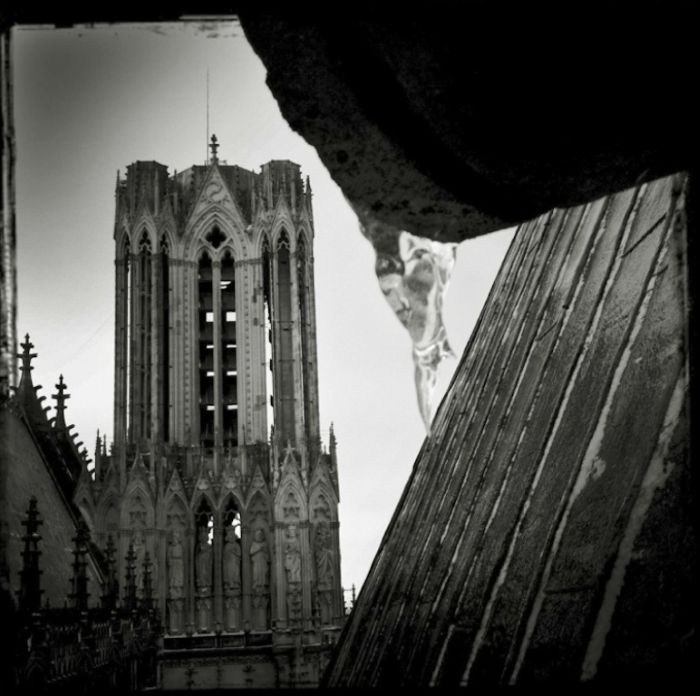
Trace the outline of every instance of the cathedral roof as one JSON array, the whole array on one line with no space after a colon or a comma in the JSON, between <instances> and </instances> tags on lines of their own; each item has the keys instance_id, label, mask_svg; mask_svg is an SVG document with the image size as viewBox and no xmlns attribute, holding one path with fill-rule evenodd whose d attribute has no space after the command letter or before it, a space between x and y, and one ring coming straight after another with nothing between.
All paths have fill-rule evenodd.
<instances>
[{"instance_id":1,"label":"cathedral roof","mask_svg":"<svg viewBox=\"0 0 700 696\"><path fill-rule=\"evenodd\" d=\"M59 487L68 501L72 500L78 482L88 463L84 453L79 450L81 443L76 443L77 435L70 432L74 426L65 423L65 401L71 396L65 392L66 386L61 375L57 386L57 393L52 396L56 401L56 417L50 420L47 415L48 407L43 407L42 403L46 397L37 395L42 386L34 386L31 375L31 361L38 355L31 352L33 347L27 334L18 357L21 362L20 370L21 374L19 384L12 399L14 407L18 410L36 442Z\"/></svg>"}]
</instances>

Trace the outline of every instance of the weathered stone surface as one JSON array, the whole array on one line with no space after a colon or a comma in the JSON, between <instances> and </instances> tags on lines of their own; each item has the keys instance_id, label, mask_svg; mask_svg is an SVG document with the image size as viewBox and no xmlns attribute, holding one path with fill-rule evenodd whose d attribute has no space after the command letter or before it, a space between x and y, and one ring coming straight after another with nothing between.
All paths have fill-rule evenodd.
<instances>
[{"instance_id":1,"label":"weathered stone surface","mask_svg":"<svg viewBox=\"0 0 700 696\"><path fill-rule=\"evenodd\" d=\"M445 686L614 678L633 673L636 664L648 675L665 676L670 667L689 666L692 624L686 616L695 570L694 529L687 519L694 495L676 484L689 465L684 403L689 382L687 345L685 177L677 174L575 209L555 211L519 228L452 385L441 406L338 647L327 681L330 686L434 685ZM669 566L667 581L658 577L668 553L662 529L665 525L687 555ZM639 656L624 647L626 639L640 646ZM646 597L641 587L654 587L654 597Z\"/></svg>"},{"instance_id":2,"label":"weathered stone surface","mask_svg":"<svg viewBox=\"0 0 700 696\"><path fill-rule=\"evenodd\" d=\"M698 110L690 101L691 65L697 64L697 42L692 41L689 4L672 3L645 8L633 3L587 3L585 7L473 2L436 9L360 5L343 12L298 7L273 12L252 4L242 3L239 13L246 36L267 67L269 85L290 125L312 144L367 228L373 222L441 241L457 241L531 218L553 207L570 206L689 166L697 154L690 146ZM674 95L672 109L665 95Z\"/></svg>"}]
</instances>

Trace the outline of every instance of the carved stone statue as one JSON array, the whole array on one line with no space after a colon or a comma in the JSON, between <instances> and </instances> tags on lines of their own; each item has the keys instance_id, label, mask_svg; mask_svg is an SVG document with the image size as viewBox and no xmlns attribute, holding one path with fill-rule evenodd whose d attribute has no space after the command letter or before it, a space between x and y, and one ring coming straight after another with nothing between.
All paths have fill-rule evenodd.
<instances>
[{"instance_id":1,"label":"carved stone statue","mask_svg":"<svg viewBox=\"0 0 700 696\"><path fill-rule=\"evenodd\" d=\"M208 531L206 527L200 527L196 557L196 579L197 589L202 593L206 594L211 591L212 577L212 549L208 539Z\"/></svg>"},{"instance_id":2,"label":"carved stone statue","mask_svg":"<svg viewBox=\"0 0 700 696\"><path fill-rule=\"evenodd\" d=\"M269 582L269 553L264 531L261 529L255 529L253 540L250 547L250 554L252 569L252 585L254 590L261 592L267 589Z\"/></svg>"},{"instance_id":3,"label":"carved stone statue","mask_svg":"<svg viewBox=\"0 0 700 696\"><path fill-rule=\"evenodd\" d=\"M225 532L225 542L223 548L223 575L224 589L227 594L231 594L240 592L241 584L241 551L240 542L236 536L235 531L233 527L228 527Z\"/></svg>"},{"instance_id":4,"label":"carved stone statue","mask_svg":"<svg viewBox=\"0 0 700 696\"><path fill-rule=\"evenodd\" d=\"M332 546L332 541L330 529L326 523L322 522L316 526L314 541L315 559L318 589L328 589L332 587L334 571L334 554Z\"/></svg>"},{"instance_id":5,"label":"carved stone statue","mask_svg":"<svg viewBox=\"0 0 700 696\"><path fill-rule=\"evenodd\" d=\"M169 593L172 598L178 598L182 596L184 585L184 568L183 547L179 530L175 529L173 532L171 541L168 548L168 554L167 558L168 564L168 581Z\"/></svg>"},{"instance_id":6,"label":"carved stone statue","mask_svg":"<svg viewBox=\"0 0 700 696\"><path fill-rule=\"evenodd\" d=\"M288 584L301 583L301 556L297 534L295 525L290 525L287 530L284 552L284 567L286 571Z\"/></svg>"},{"instance_id":7,"label":"carved stone statue","mask_svg":"<svg viewBox=\"0 0 700 696\"><path fill-rule=\"evenodd\" d=\"M287 575L287 590L286 594L287 606L287 617L290 621L294 622L298 621L301 615L301 559L300 546L295 525L290 525L287 530L284 551L284 565Z\"/></svg>"},{"instance_id":8,"label":"carved stone statue","mask_svg":"<svg viewBox=\"0 0 700 696\"><path fill-rule=\"evenodd\" d=\"M442 359L453 354L448 342L442 316L443 301L456 258L456 244L439 242L414 236L402 230L398 237L398 254L389 255L377 252L375 271L383 294L399 320L409 332L413 345L414 373L419 409L427 430L429 430L432 413L432 398L437 378L437 368ZM365 236L371 233L363 227Z\"/></svg>"}]
</instances>

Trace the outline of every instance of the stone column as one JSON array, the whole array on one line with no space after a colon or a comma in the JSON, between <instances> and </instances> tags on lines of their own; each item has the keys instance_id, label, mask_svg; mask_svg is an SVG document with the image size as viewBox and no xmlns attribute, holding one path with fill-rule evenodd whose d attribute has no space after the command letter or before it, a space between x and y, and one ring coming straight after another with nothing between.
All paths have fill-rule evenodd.
<instances>
[{"instance_id":1,"label":"stone column","mask_svg":"<svg viewBox=\"0 0 700 696\"><path fill-rule=\"evenodd\" d=\"M183 339L183 313L182 309L183 301L182 293L183 289L182 260L170 257L171 294L169 323L171 327L170 354L169 359L171 367L170 373L171 399L173 405L170 417L170 437L172 442L183 445L184 435L184 429L182 423L182 414L184 405L181 374L183 363L182 349Z\"/></svg>"},{"instance_id":2,"label":"stone column","mask_svg":"<svg viewBox=\"0 0 700 696\"><path fill-rule=\"evenodd\" d=\"M126 407L127 385L127 326L129 310L127 302L128 258L118 256L115 260L115 363L114 386L114 427L113 438L116 445L122 447L126 440Z\"/></svg>"},{"instance_id":3,"label":"stone column","mask_svg":"<svg viewBox=\"0 0 700 696\"><path fill-rule=\"evenodd\" d=\"M306 520L298 523L301 553L302 575L302 585L301 589L302 597L302 624L304 629L311 628L312 624L313 607L312 600L312 580L313 574L312 570L313 558L309 537L310 523Z\"/></svg>"},{"instance_id":4,"label":"stone column","mask_svg":"<svg viewBox=\"0 0 700 696\"><path fill-rule=\"evenodd\" d=\"M200 440L199 397L198 342L199 338L198 329L198 278L197 261L186 261L183 284L186 289L186 299L184 311L184 338L183 345L184 349L183 360L185 367L183 371L184 406L184 424L185 434L189 433L188 445L197 445Z\"/></svg>"},{"instance_id":5,"label":"stone column","mask_svg":"<svg viewBox=\"0 0 700 696\"><path fill-rule=\"evenodd\" d=\"M225 625L223 594L222 563L223 529L221 515L219 512L215 512L214 522L213 547L213 560L214 564L213 573L213 592L214 596L213 617L213 624L212 628L217 631L221 631Z\"/></svg>"},{"instance_id":6,"label":"stone column","mask_svg":"<svg viewBox=\"0 0 700 696\"><path fill-rule=\"evenodd\" d=\"M266 337L265 332L265 307L263 285L263 273L262 258L256 258L249 268L250 280L250 297L254 297L255 301L249 304L249 315L247 319L251 355L250 364L250 373L246 375L247 382L250 386L251 399L246 405L247 412L246 419L250 423L249 427L250 441L268 441L267 402L269 396L266 392L266 376L268 367L265 354Z\"/></svg>"},{"instance_id":7,"label":"stone column","mask_svg":"<svg viewBox=\"0 0 700 696\"><path fill-rule=\"evenodd\" d=\"M284 568L284 542L286 526L280 522L276 522L274 531L275 537L274 543L275 547L274 562L270 569L271 583L275 588L276 601L274 606L273 619L280 628L287 628L287 621L286 590L287 585L286 580L286 574Z\"/></svg>"},{"instance_id":8,"label":"stone column","mask_svg":"<svg viewBox=\"0 0 700 696\"><path fill-rule=\"evenodd\" d=\"M301 321L299 306L299 296L296 249L290 252L290 286L291 308L291 320L293 367L294 401L294 423L295 441L298 445L304 441L304 391L302 366Z\"/></svg>"},{"instance_id":9,"label":"stone column","mask_svg":"<svg viewBox=\"0 0 700 696\"><path fill-rule=\"evenodd\" d=\"M308 327L303 327L307 334L307 348L308 352L307 359L308 363L307 370L307 383L305 387L305 397L309 405L308 411L310 418L307 428L312 439L320 438L318 370L317 348L315 294L313 249L312 240L309 238L307 248L307 261L306 276L308 285L307 298L307 309Z\"/></svg>"},{"instance_id":10,"label":"stone column","mask_svg":"<svg viewBox=\"0 0 700 696\"><path fill-rule=\"evenodd\" d=\"M332 618L337 625L342 625L344 619L345 613L343 592L341 582L341 561L339 537L339 522L335 520L330 523L333 543L334 557L335 564L334 569L334 577L333 594L334 598L333 607L334 616Z\"/></svg>"},{"instance_id":11,"label":"stone column","mask_svg":"<svg viewBox=\"0 0 700 696\"><path fill-rule=\"evenodd\" d=\"M252 615L251 597L252 585L252 572L250 560L250 550L252 531L248 526L241 524L241 596L240 619L240 625L244 627L246 622L253 626Z\"/></svg>"},{"instance_id":12,"label":"stone column","mask_svg":"<svg viewBox=\"0 0 700 696\"><path fill-rule=\"evenodd\" d=\"M194 567L196 531L196 525L191 525L187 530L186 535L185 554L186 558L185 563L185 569L186 589L185 587L188 619L188 623L186 626L186 633L191 634L196 630L195 602L196 594L196 588Z\"/></svg>"}]
</instances>

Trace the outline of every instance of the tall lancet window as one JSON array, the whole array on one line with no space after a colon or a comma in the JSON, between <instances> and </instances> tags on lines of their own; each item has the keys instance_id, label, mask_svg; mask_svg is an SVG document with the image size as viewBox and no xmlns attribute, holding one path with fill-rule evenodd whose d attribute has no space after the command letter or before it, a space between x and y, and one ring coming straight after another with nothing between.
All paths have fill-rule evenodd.
<instances>
[{"instance_id":1,"label":"tall lancet window","mask_svg":"<svg viewBox=\"0 0 700 696\"><path fill-rule=\"evenodd\" d=\"M304 432L308 440L310 436L310 430L311 422L310 418L311 406L309 399L311 392L309 381L309 343L308 339L309 325L308 318L309 314L308 301L308 277L307 260L304 237L300 235L297 244L296 256L297 270L297 280L301 345L302 388L304 396L303 400L304 416Z\"/></svg>"},{"instance_id":2,"label":"tall lancet window","mask_svg":"<svg viewBox=\"0 0 700 696\"><path fill-rule=\"evenodd\" d=\"M262 272L263 294L263 316L264 335L263 340L265 360L265 374L267 401L267 424L270 431L274 428L274 390L273 367L272 309L271 290L271 257L269 241L265 236L262 247Z\"/></svg>"},{"instance_id":3,"label":"tall lancet window","mask_svg":"<svg viewBox=\"0 0 700 696\"><path fill-rule=\"evenodd\" d=\"M203 252L198 263L198 320L199 366L200 442L204 445L210 447L214 446L215 402L214 373L214 320L212 282L212 263L208 254Z\"/></svg>"},{"instance_id":4,"label":"tall lancet window","mask_svg":"<svg viewBox=\"0 0 700 696\"><path fill-rule=\"evenodd\" d=\"M143 229L139 242L138 276L138 305L137 309L139 320L135 326L138 332L137 339L137 357L135 362L137 385L137 409L136 417L139 422L140 437L146 439L150 437L151 373L151 348L152 334L151 291L152 273L151 260L152 248L150 239L147 231Z\"/></svg>"},{"instance_id":5,"label":"tall lancet window","mask_svg":"<svg viewBox=\"0 0 700 696\"><path fill-rule=\"evenodd\" d=\"M276 418L276 427L279 431L283 442L290 441L295 443L294 418L294 382L293 359L292 308L291 276L289 239L286 233L283 229L277 244L277 295L278 299L277 324L279 330L276 338L277 360L278 369L275 382Z\"/></svg>"},{"instance_id":6,"label":"tall lancet window","mask_svg":"<svg viewBox=\"0 0 700 696\"><path fill-rule=\"evenodd\" d=\"M162 437L165 442L169 441L170 418L170 390L169 375L170 353L170 279L169 256L169 245L166 235L162 235L160 242L160 305L159 328L160 344L158 352L160 360L159 364L160 408Z\"/></svg>"},{"instance_id":7,"label":"tall lancet window","mask_svg":"<svg viewBox=\"0 0 700 696\"><path fill-rule=\"evenodd\" d=\"M223 405L223 440L225 446L234 447L238 445L237 360L236 327L236 307L235 264L231 253L227 251L222 259L220 284L221 298L220 322Z\"/></svg>"},{"instance_id":8,"label":"tall lancet window","mask_svg":"<svg viewBox=\"0 0 700 696\"><path fill-rule=\"evenodd\" d=\"M124 408L124 419L121 423L124 430L115 427L115 436L118 437L122 432L126 435L125 429L129 428L129 438L131 434L132 405L131 396L132 372L132 357L130 353L132 330L130 318L131 312L131 300L132 296L131 277L132 264L131 259L131 246L129 236L126 234L124 245L124 290L122 298L123 305L119 311L119 315L123 317L124 333L121 345L121 363L124 367L124 376L120 386L119 394L121 398L114 409ZM119 417L118 411L114 416Z\"/></svg>"}]
</instances>

